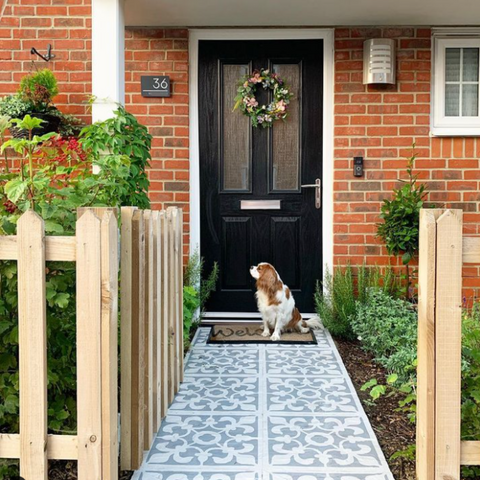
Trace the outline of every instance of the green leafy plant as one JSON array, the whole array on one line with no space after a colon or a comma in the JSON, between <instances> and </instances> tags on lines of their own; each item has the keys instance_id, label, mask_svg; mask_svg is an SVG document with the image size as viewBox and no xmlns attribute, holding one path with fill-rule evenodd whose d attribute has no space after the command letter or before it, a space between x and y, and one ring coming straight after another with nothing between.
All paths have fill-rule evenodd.
<instances>
[{"instance_id":1,"label":"green leafy plant","mask_svg":"<svg viewBox=\"0 0 480 480\"><path fill-rule=\"evenodd\" d=\"M410 373L408 369L415 359L416 353L417 331L417 314L410 303L404 300L393 298L380 289L372 288L368 293L367 301L363 303L357 302L357 312L351 323L353 331L362 343L364 349L374 354L377 361L389 370L407 379ZM403 356L398 357L398 352L403 352ZM413 351L413 358L408 353ZM391 359L396 355L394 363Z\"/></svg>"},{"instance_id":2,"label":"green leafy plant","mask_svg":"<svg viewBox=\"0 0 480 480\"><path fill-rule=\"evenodd\" d=\"M424 205L424 201L427 194L425 184L418 184L418 174L413 174L414 163L417 155L413 152L407 163L407 180L398 180L404 184L401 188L393 190L393 199L385 199L381 208L381 218L383 222L377 224L377 236L383 240L386 246L388 253L395 256L402 255L402 261L406 268L407 296L410 284L409 263L415 255L418 249L419 243L419 218L420 210Z\"/></svg>"},{"instance_id":3,"label":"green leafy plant","mask_svg":"<svg viewBox=\"0 0 480 480\"><path fill-rule=\"evenodd\" d=\"M46 112L52 108L53 99L58 93L58 87L56 78L50 69L43 69L32 73L31 73L23 77L20 82L18 93L21 99L31 104L33 108L32 112Z\"/></svg>"},{"instance_id":4,"label":"green leafy plant","mask_svg":"<svg viewBox=\"0 0 480 480\"><path fill-rule=\"evenodd\" d=\"M332 275L327 267L324 277L323 284L317 283L315 298L316 310L324 324L333 335L340 338L353 339L355 335L351 327L351 323L356 314L358 306L366 301L369 288L377 288L392 296L398 296L399 288L399 281L392 268L388 266L382 269L377 266L369 266L363 265L358 267L356 278L352 266L348 265L343 268L337 266Z\"/></svg>"},{"instance_id":5,"label":"green leafy plant","mask_svg":"<svg viewBox=\"0 0 480 480\"><path fill-rule=\"evenodd\" d=\"M204 269L204 261L197 248L193 252L190 257L184 273L184 290L183 288L184 298L183 308L184 314L184 337L185 345L189 345L197 327L201 321L202 316L206 302L215 289L218 278L218 264L214 263L210 272L206 278L202 278Z\"/></svg>"},{"instance_id":6,"label":"green leafy plant","mask_svg":"<svg viewBox=\"0 0 480 480\"><path fill-rule=\"evenodd\" d=\"M10 119L17 118L22 118L28 113L32 112L32 105L29 101L23 100L19 95L11 95L5 97L0 100L0 115L6 116Z\"/></svg>"},{"instance_id":7,"label":"green leafy plant","mask_svg":"<svg viewBox=\"0 0 480 480\"><path fill-rule=\"evenodd\" d=\"M32 133L41 120L27 116L22 120L15 120L16 125L28 132L27 138L12 139L2 145L2 151L6 154L16 150L20 168L0 173L0 235L15 234L17 221L21 214L29 209L33 209L44 218L46 232L50 235L74 235L77 207L100 206L120 206L119 199L130 198L134 193L146 195L146 191L131 191L131 178L130 157L126 154L95 156L75 139L64 139L55 135L36 136ZM76 319L76 271L74 263L62 262L48 262L46 274L47 321L48 383L48 427L50 433L76 433L76 335L75 331ZM16 262L0 261L0 424L3 432L18 433L18 327L17 270ZM0 466L0 477L11 478L19 474L13 461L1 461ZM98 173L91 172L94 165Z\"/></svg>"},{"instance_id":8,"label":"green leafy plant","mask_svg":"<svg viewBox=\"0 0 480 480\"><path fill-rule=\"evenodd\" d=\"M81 132L85 127L85 123L80 119L72 115L63 113L59 110L55 110L50 113L56 116L60 119L60 124L58 130L59 135L64 138L68 138L73 137L78 138Z\"/></svg>"},{"instance_id":9,"label":"green leafy plant","mask_svg":"<svg viewBox=\"0 0 480 480\"><path fill-rule=\"evenodd\" d=\"M125 205L137 206L141 208L149 208L150 202L146 193L149 187L149 182L146 170L149 166L152 137L148 132L147 128L139 123L135 116L126 111L124 107L119 105L112 118L85 127L80 134L80 140L83 146L97 163L109 162L109 159L124 157L129 160L129 187L118 199L120 204Z\"/></svg>"}]
</instances>

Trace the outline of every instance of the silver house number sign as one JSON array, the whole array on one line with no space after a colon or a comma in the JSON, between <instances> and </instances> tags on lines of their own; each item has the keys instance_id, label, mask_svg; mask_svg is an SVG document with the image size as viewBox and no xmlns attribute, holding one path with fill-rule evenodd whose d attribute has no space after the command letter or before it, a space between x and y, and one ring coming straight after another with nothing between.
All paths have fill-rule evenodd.
<instances>
[{"instance_id":1,"label":"silver house number sign","mask_svg":"<svg viewBox=\"0 0 480 480\"><path fill-rule=\"evenodd\" d=\"M143 97L171 97L170 81L170 77L166 76L141 76L141 88Z\"/></svg>"}]
</instances>

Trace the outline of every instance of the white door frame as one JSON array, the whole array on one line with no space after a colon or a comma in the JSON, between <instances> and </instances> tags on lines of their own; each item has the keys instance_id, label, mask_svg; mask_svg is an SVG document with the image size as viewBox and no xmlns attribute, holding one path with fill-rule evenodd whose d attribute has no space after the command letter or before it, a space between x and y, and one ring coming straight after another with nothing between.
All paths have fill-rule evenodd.
<instances>
[{"instance_id":1,"label":"white door frame","mask_svg":"<svg viewBox=\"0 0 480 480\"><path fill-rule=\"evenodd\" d=\"M323 243L323 263L329 267L333 267L333 159L333 132L334 120L333 116L334 94L334 29L300 28L282 28L242 29L189 29L189 76L190 138L190 247L191 251L200 246L200 173L198 87L198 49L200 40L264 40L315 39L323 39L324 43L323 116L323 194L322 200L323 210L322 221Z\"/></svg>"}]
</instances>

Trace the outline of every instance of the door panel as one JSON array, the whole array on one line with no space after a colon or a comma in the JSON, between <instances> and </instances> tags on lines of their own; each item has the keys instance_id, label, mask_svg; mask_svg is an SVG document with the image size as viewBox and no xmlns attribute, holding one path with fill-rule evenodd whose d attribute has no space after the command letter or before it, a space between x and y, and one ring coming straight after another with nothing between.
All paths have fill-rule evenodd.
<instances>
[{"instance_id":1,"label":"door panel","mask_svg":"<svg viewBox=\"0 0 480 480\"><path fill-rule=\"evenodd\" d=\"M313 311L313 293L316 280L322 277L322 210L315 207L315 190L308 188L301 188L301 184L313 184L322 175L322 142L323 40L275 41L247 41L201 41L199 45L199 121L201 194L201 254L205 258L206 274L216 260L219 264L220 278L218 287L208 303L207 309L211 311L257 311L254 296L254 281L249 274L249 266L264 261L273 263L284 281L293 291L297 305L303 311ZM269 68L277 72L287 83L294 94L289 107L289 116L285 122L277 121L272 128L252 128L249 119L238 111L232 111L239 79L244 74L260 68ZM241 200L280 200L280 210L241 210ZM270 92L259 88L256 93L257 100L262 104L270 103Z\"/></svg>"}]
</instances>

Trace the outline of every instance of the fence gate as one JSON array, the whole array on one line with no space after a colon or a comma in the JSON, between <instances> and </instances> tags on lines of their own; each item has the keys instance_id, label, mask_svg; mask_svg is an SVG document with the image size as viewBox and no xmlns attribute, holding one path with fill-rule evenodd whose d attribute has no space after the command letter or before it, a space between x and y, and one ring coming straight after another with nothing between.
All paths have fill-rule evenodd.
<instances>
[{"instance_id":1,"label":"fence gate","mask_svg":"<svg viewBox=\"0 0 480 480\"><path fill-rule=\"evenodd\" d=\"M419 293L417 415L417 480L460 480L460 465L480 465L480 441L461 441L461 353L462 331L462 268L464 263L480 263L480 237L463 237L463 210L422 209L420 216Z\"/></svg>"}]
</instances>

